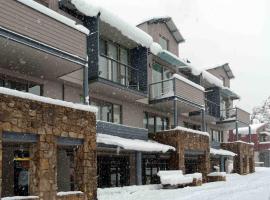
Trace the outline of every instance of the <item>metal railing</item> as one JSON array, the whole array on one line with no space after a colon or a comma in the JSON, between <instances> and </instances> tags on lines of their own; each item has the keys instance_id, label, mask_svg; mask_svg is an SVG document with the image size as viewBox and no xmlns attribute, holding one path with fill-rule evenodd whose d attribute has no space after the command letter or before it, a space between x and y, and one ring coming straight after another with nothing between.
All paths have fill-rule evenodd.
<instances>
[{"instance_id":1,"label":"metal railing","mask_svg":"<svg viewBox=\"0 0 270 200\"><path fill-rule=\"evenodd\" d=\"M149 87L149 99L152 100L161 99L169 97L175 96L174 81L174 79L168 79L170 80L166 80L150 84Z\"/></svg>"},{"instance_id":2,"label":"metal railing","mask_svg":"<svg viewBox=\"0 0 270 200\"><path fill-rule=\"evenodd\" d=\"M122 63L119 61L104 55L100 55L99 58L99 77L113 82L134 90L140 91L144 91L146 88L145 84L140 83L139 76L143 75L141 71L137 69L126 64Z\"/></svg>"},{"instance_id":3,"label":"metal railing","mask_svg":"<svg viewBox=\"0 0 270 200\"><path fill-rule=\"evenodd\" d=\"M206 114L207 114L214 117L219 118L220 118L220 105L219 105L216 103L212 101L206 99L205 101L205 105L206 111L205 109Z\"/></svg>"}]
</instances>

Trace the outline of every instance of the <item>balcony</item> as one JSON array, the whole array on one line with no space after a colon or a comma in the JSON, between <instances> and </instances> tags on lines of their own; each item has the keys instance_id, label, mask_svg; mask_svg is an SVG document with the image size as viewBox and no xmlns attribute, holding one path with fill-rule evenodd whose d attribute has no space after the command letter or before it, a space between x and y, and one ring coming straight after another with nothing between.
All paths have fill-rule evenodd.
<instances>
[{"instance_id":1,"label":"balcony","mask_svg":"<svg viewBox=\"0 0 270 200\"><path fill-rule=\"evenodd\" d=\"M141 81L141 77L146 76L146 74L135 67L122 63L119 61L104 55L100 55L99 58L98 73L98 77L90 77L91 81L90 89L94 93L101 93L105 94L112 93L108 95L113 95L117 98L125 97L128 99L140 99L146 97L146 88L147 88L146 84Z\"/></svg>"},{"instance_id":2,"label":"balcony","mask_svg":"<svg viewBox=\"0 0 270 200\"><path fill-rule=\"evenodd\" d=\"M149 103L152 104L158 105L162 104L166 107L167 106L172 106L168 104L170 104L171 100L173 100L177 99L180 111L181 112L190 112L202 109L204 106L204 90L201 86L194 83L188 80L183 77L178 76L170 79L159 82L154 83L149 85Z\"/></svg>"},{"instance_id":3,"label":"balcony","mask_svg":"<svg viewBox=\"0 0 270 200\"><path fill-rule=\"evenodd\" d=\"M81 26L76 25L74 21L61 15L50 9L34 1L24 1L20 2L15 0L11 0L7 1L1 1L0 8L0 46L1 50L0 55L0 64L1 72L10 71L16 73L40 78L55 79L85 67L87 55L86 48L86 41L87 33L82 30L87 30Z\"/></svg>"}]
</instances>

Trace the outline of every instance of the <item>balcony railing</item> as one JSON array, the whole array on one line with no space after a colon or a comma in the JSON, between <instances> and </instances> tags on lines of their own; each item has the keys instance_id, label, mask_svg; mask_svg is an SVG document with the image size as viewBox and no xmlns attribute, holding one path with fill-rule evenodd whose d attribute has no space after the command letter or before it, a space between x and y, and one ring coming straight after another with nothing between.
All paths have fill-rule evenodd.
<instances>
[{"instance_id":1,"label":"balcony railing","mask_svg":"<svg viewBox=\"0 0 270 200\"><path fill-rule=\"evenodd\" d=\"M149 98L150 102L152 101L169 98L172 97L177 97L181 99L201 106L204 105L204 91L190 84L186 81L181 80L176 78L171 78L173 79L170 79L154 83L149 85Z\"/></svg>"},{"instance_id":2,"label":"balcony railing","mask_svg":"<svg viewBox=\"0 0 270 200\"><path fill-rule=\"evenodd\" d=\"M144 91L146 87L142 84L140 84L140 81L139 76L142 76L142 73L137 69L126 64L120 62L114 59L104 55L100 55L99 60L99 77L108 80L126 87L135 90L140 91Z\"/></svg>"},{"instance_id":3,"label":"balcony railing","mask_svg":"<svg viewBox=\"0 0 270 200\"><path fill-rule=\"evenodd\" d=\"M236 107L237 108L221 109L220 110L220 105L219 105L214 102L207 100L205 101L206 109L206 114L217 118L221 121L225 122L234 121L238 121L245 124L249 124L250 122L250 113L247 112L241 109Z\"/></svg>"}]
</instances>

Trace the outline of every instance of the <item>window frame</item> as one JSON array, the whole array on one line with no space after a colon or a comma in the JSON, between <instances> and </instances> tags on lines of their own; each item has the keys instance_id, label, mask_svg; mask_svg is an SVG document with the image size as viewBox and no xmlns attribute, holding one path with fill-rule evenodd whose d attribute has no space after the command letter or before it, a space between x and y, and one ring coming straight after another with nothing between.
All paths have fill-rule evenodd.
<instances>
[{"instance_id":1,"label":"window frame","mask_svg":"<svg viewBox=\"0 0 270 200\"><path fill-rule=\"evenodd\" d=\"M150 112L144 111L144 113L143 124L144 128L148 129L148 132L151 133L156 133L157 131L157 117L161 118L162 124L162 129L158 131L168 130L169 128L170 121L169 117L156 114ZM154 130L153 132L149 132L149 118L152 117L154 118ZM146 124L144 123L146 120ZM165 124L167 125L165 128Z\"/></svg>"},{"instance_id":2,"label":"window frame","mask_svg":"<svg viewBox=\"0 0 270 200\"><path fill-rule=\"evenodd\" d=\"M169 51L169 39L168 39L164 36L163 35L159 35L159 43L162 48L168 51ZM161 40L166 41L166 48L163 48L163 45L161 44Z\"/></svg>"}]
</instances>

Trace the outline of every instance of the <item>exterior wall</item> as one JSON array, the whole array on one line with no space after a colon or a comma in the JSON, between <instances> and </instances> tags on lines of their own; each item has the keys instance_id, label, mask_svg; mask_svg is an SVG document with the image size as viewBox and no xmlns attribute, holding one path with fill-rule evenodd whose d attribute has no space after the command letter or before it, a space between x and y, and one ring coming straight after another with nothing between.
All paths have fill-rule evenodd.
<instances>
[{"instance_id":1,"label":"exterior wall","mask_svg":"<svg viewBox=\"0 0 270 200\"><path fill-rule=\"evenodd\" d=\"M170 169L174 169L183 170L185 173L185 151L198 151L203 152L203 154L200 158L200 171L203 175L203 176L205 180L206 176L210 171L210 154L209 137L207 136L182 131L178 130L171 130L169 131L161 132L151 135L151 137L155 140L164 144L170 145L176 148L176 152L173 152L171 157L170 158L169 165Z\"/></svg>"},{"instance_id":2,"label":"exterior wall","mask_svg":"<svg viewBox=\"0 0 270 200\"><path fill-rule=\"evenodd\" d=\"M14 97L0 94L0 135L4 133L8 135L12 133L23 134L24 138L28 133L37 136L37 142L30 145L30 195L37 196L42 200L51 200L56 199L57 187L57 158L56 160L58 142L57 138L81 139L83 142L76 152L76 176L77 190L82 191L88 199L96 199L96 125L95 114L88 112L73 109ZM0 138L0 146L1 154L3 153L2 144L6 143ZM0 169L0 176L2 173L2 166ZM1 155L0 160L3 160ZM1 175L0 180L3 180Z\"/></svg>"},{"instance_id":3,"label":"exterior wall","mask_svg":"<svg viewBox=\"0 0 270 200\"><path fill-rule=\"evenodd\" d=\"M138 27L142 29L142 30L146 32L153 37L153 40L158 43L159 43L159 39L161 35L162 36L166 38L169 42L169 46L168 44L169 49L168 50L174 54L178 56L179 56L179 54L178 43L177 43L167 27L166 24L162 23L150 24L145 23L138 26Z\"/></svg>"},{"instance_id":4,"label":"exterior wall","mask_svg":"<svg viewBox=\"0 0 270 200\"><path fill-rule=\"evenodd\" d=\"M223 81L222 77L223 78L225 78L224 86L226 87L230 87L230 80L227 75L223 68L221 67L217 67L219 68L208 69L207 71L214 75Z\"/></svg>"},{"instance_id":5,"label":"exterior wall","mask_svg":"<svg viewBox=\"0 0 270 200\"><path fill-rule=\"evenodd\" d=\"M8 29L46 44L70 53L81 57L86 59L86 35L66 25L59 22L54 19L43 14L14 0L0 0L0 8L2 12L0 14L0 25L7 29Z\"/></svg>"},{"instance_id":6,"label":"exterior wall","mask_svg":"<svg viewBox=\"0 0 270 200\"><path fill-rule=\"evenodd\" d=\"M83 194L76 194L74 195L69 195L61 196L57 196L57 200L86 200L87 199L85 195Z\"/></svg>"},{"instance_id":7,"label":"exterior wall","mask_svg":"<svg viewBox=\"0 0 270 200\"><path fill-rule=\"evenodd\" d=\"M254 146L250 144L239 142L236 142L232 143L222 143L220 148L231 151L237 154L238 155L234 157L234 172L235 172L242 175L245 174L247 174L255 172L254 150Z\"/></svg>"}]
</instances>

